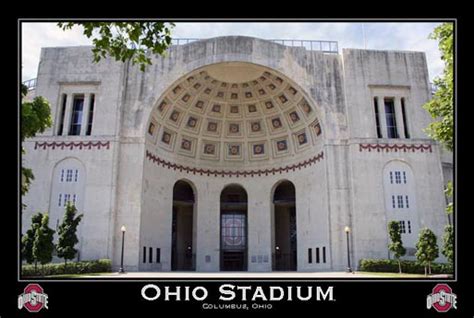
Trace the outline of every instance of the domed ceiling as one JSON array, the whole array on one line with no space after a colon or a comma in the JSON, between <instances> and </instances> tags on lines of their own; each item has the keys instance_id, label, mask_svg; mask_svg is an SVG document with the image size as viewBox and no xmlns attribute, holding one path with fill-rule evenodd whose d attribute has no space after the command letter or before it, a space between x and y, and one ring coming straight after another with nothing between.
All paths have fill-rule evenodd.
<instances>
[{"instance_id":1,"label":"domed ceiling","mask_svg":"<svg viewBox=\"0 0 474 318\"><path fill-rule=\"evenodd\" d=\"M321 138L322 132L315 109L303 95L300 89L288 80L269 70L252 64L222 63L197 70L187 75L172 86L156 104L147 128L147 140L161 149L160 154L167 153L174 159L181 157L187 161L194 159L202 163L219 164L228 162L233 164L263 164L262 160L278 161L293 157L297 154L307 152L315 146Z\"/></svg>"}]
</instances>

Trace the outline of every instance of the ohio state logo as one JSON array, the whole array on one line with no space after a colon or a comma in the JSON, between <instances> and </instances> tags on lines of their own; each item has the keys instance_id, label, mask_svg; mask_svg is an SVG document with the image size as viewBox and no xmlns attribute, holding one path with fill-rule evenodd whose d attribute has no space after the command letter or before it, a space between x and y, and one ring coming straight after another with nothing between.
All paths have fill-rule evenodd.
<instances>
[{"instance_id":1,"label":"ohio state logo","mask_svg":"<svg viewBox=\"0 0 474 318\"><path fill-rule=\"evenodd\" d=\"M39 312L43 307L48 309L48 295L44 293L43 288L38 284L28 284L24 289L24 293L20 294L18 298L18 308L21 309L24 307L30 312Z\"/></svg>"},{"instance_id":2,"label":"ohio state logo","mask_svg":"<svg viewBox=\"0 0 474 318\"><path fill-rule=\"evenodd\" d=\"M457 295L453 293L451 288L446 284L437 284L433 289L431 294L427 296L427 309L434 307L436 311L441 312L446 312L452 308L457 309Z\"/></svg>"}]
</instances>

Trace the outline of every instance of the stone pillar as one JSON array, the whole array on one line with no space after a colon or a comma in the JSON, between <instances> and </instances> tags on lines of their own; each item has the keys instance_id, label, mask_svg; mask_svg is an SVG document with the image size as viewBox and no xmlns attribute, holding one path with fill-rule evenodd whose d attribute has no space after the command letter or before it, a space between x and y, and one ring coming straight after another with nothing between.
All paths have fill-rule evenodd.
<instances>
[{"instance_id":1,"label":"stone pillar","mask_svg":"<svg viewBox=\"0 0 474 318\"><path fill-rule=\"evenodd\" d=\"M83 110L82 114L81 127L80 135L86 135L87 129L88 119L90 107L89 107L91 95L90 93L86 93L84 96Z\"/></svg>"},{"instance_id":2,"label":"stone pillar","mask_svg":"<svg viewBox=\"0 0 474 318\"><path fill-rule=\"evenodd\" d=\"M394 102L396 118L397 125L398 137L402 139L406 138L405 133L404 124L401 105L401 99L400 97L396 97L394 100Z\"/></svg>"},{"instance_id":3,"label":"stone pillar","mask_svg":"<svg viewBox=\"0 0 474 318\"><path fill-rule=\"evenodd\" d=\"M377 102L379 114L379 120L382 137L383 138L388 138L387 126L386 119L385 108L384 97L382 96L377 96Z\"/></svg>"},{"instance_id":4,"label":"stone pillar","mask_svg":"<svg viewBox=\"0 0 474 318\"><path fill-rule=\"evenodd\" d=\"M197 193L197 211L196 238L196 247L195 251L196 257L196 272L218 272L220 269L220 197L221 189L218 183L211 179L198 184L196 181Z\"/></svg>"},{"instance_id":5,"label":"stone pillar","mask_svg":"<svg viewBox=\"0 0 474 318\"><path fill-rule=\"evenodd\" d=\"M74 98L74 94L67 94L67 98L66 107L64 115L63 129L62 134L63 136L67 136L69 133L70 124L72 115L72 107Z\"/></svg>"},{"instance_id":6,"label":"stone pillar","mask_svg":"<svg viewBox=\"0 0 474 318\"><path fill-rule=\"evenodd\" d=\"M249 272L268 272L272 270L272 247L271 238L272 234L271 219L271 200L270 198L271 184L267 181L267 188L262 188L262 184L253 180L245 185L248 195L247 222L248 226L248 257L247 261Z\"/></svg>"}]
</instances>

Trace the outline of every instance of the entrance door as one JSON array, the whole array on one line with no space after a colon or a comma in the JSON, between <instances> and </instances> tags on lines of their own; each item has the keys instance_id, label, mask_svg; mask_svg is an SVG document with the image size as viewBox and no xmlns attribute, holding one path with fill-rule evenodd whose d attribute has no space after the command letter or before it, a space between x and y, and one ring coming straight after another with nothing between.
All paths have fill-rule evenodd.
<instances>
[{"instance_id":1,"label":"entrance door","mask_svg":"<svg viewBox=\"0 0 474 318\"><path fill-rule=\"evenodd\" d=\"M280 271L297 271L297 236L296 219L295 196L295 189L293 184L288 181L284 181L276 188L273 201L274 205L274 220L273 225L274 237L273 270Z\"/></svg>"},{"instance_id":2,"label":"entrance door","mask_svg":"<svg viewBox=\"0 0 474 318\"><path fill-rule=\"evenodd\" d=\"M242 271L246 270L246 256L247 244L246 239L247 235L246 224L246 215L238 212L228 212L221 215L221 227L222 269L224 271Z\"/></svg>"},{"instance_id":3,"label":"entrance door","mask_svg":"<svg viewBox=\"0 0 474 318\"><path fill-rule=\"evenodd\" d=\"M184 181L178 181L175 185L173 193L172 230L171 269L181 271L191 271L195 270L195 259L193 249L193 231L194 209L194 194L192 188Z\"/></svg>"},{"instance_id":4,"label":"entrance door","mask_svg":"<svg viewBox=\"0 0 474 318\"><path fill-rule=\"evenodd\" d=\"M247 271L247 240L247 194L241 186L235 185L225 187L221 194L221 209L220 224L221 230L220 245L221 249L220 256L220 267L222 271Z\"/></svg>"}]
</instances>

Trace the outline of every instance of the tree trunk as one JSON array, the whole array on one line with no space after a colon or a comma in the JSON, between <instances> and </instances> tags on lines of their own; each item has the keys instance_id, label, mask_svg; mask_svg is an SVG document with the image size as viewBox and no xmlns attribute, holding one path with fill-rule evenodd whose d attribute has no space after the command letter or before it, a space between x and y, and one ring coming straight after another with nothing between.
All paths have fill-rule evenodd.
<instances>
[{"instance_id":1,"label":"tree trunk","mask_svg":"<svg viewBox=\"0 0 474 318\"><path fill-rule=\"evenodd\" d=\"M424 268L425 272L425 276L427 276L427 267L425 264Z\"/></svg>"},{"instance_id":2,"label":"tree trunk","mask_svg":"<svg viewBox=\"0 0 474 318\"><path fill-rule=\"evenodd\" d=\"M402 272L401 266L401 262L399 258L398 260L399 267L399 271L400 275Z\"/></svg>"},{"instance_id":3,"label":"tree trunk","mask_svg":"<svg viewBox=\"0 0 474 318\"><path fill-rule=\"evenodd\" d=\"M36 259L34 263L35 269L35 274L37 274L37 263Z\"/></svg>"},{"instance_id":4,"label":"tree trunk","mask_svg":"<svg viewBox=\"0 0 474 318\"><path fill-rule=\"evenodd\" d=\"M431 275L431 262L428 262L429 275Z\"/></svg>"}]
</instances>

